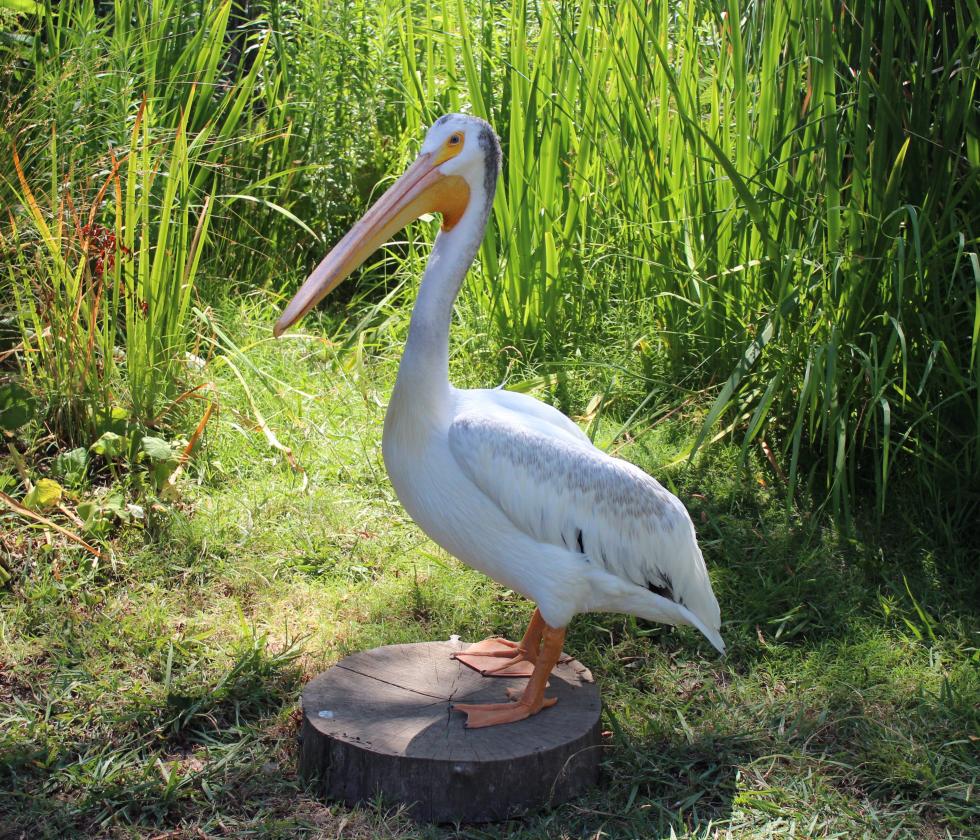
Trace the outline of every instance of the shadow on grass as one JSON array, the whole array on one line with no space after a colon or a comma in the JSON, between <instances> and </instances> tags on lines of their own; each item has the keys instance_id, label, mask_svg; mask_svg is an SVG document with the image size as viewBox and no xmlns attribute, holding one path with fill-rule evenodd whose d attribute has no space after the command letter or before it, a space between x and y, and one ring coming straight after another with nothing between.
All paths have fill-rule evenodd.
<instances>
[{"instance_id":1,"label":"shadow on grass","mask_svg":"<svg viewBox=\"0 0 980 840\"><path fill-rule=\"evenodd\" d=\"M934 533L918 514L915 501L896 492L887 518L880 521L862 511L855 515L853 533L842 533L799 492L802 502L788 511L782 502L787 491L784 483L752 457L745 463L736 447L719 448L699 457L693 466L683 465L666 470L656 468L665 460L663 442L654 434L631 446L629 457L658 476L681 498L690 511L721 604L725 630L743 628L763 637L809 644L850 634L854 615L873 615L877 621L888 611L883 599L913 614L915 622L930 625L935 636L942 633L942 624L948 620L954 635L980 615L980 578L975 529L956 535ZM679 425L668 430L674 449L682 444L676 438L685 432Z\"/></svg>"},{"instance_id":2,"label":"shadow on grass","mask_svg":"<svg viewBox=\"0 0 980 840\"><path fill-rule=\"evenodd\" d=\"M868 810L869 831L908 824L911 837L927 823L957 830L976 825L972 799L979 772L971 734L980 731L975 639L977 568L902 520L864 531L865 539L846 538L817 515L782 510L774 490L732 458L674 471L665 480L691 509L722 607L728 658L716 660L696 635L619 616L581 616L570 628L568 649L595 671L603 691L609 735L601 788L594 794L512 827L526 837L680 834L723 825L750 833L774 818L818 819L827 833L852 831ZM288 713L301 686L294 652L277 653L251 639L219 669L189 655L161 665L144 662L157 647L130 653L127 668L136 675L151 667L146 694L130 702L116 697L80 713L66 700L48 710L41 694L20 696L22 721L0 734L0 837L98 834L119 826L205 826L267 809L288 833L297 823L279 812L302 793L293 773L295 755ZM450 585L462 573L454 563L439 561L428 580L378 564L378 580L361 590L350 615L361 616L342 645L352 650L397 641L485 635L487 630L520 634L532 606L475 576L461 588ZM62 636L49 663L65 681L93 640ZM201 568L200 587L222 572L185 548L189 568ZM459 836L490 836L475 829Z\"/></svg>"},{"instance_id":3,"label":"shadow on grass","mask_svg":"<svg viewBox=\"0 0 980 840\"><path fill-rule=\"evenodd\" d=\"M103 708L44 703L39 697L32 710L24 706L23 726L0 740L0 837L58 837L66 831L97 835L109 824L174 825L184 815L224 802L226 811L261 804L273 787L297 788L290 772L284 774L273 764L274 780L257 757L268 751L263 742L290 737L292 723L280 719L296 695L300 682L296 646L271 652L264 637L255 635L241 644L230 666L216 673L202 662L197 670L188 669L163 685L129 702L108 701Z\"/></svg>"},{"instance_id":4,"label":"shadow on grass","mask_svg":"<svg viewBox=\"0 0 980 840\"><path fill-rule=\"evenodd\" d=\"M672 828L689 830L730 820L738 791L739 768L765 754L765 744L751 737L738 735L711 735L699 737L638 737L628 733L618 724L614 715L607 710L606 715L615 733L611 755L604 764L603 783L609 796L603 810L617 816L621 828L644 825L664 833Z\"/></svg>"},{"instance_id":5,"label":"shadow on grass","mask_svg":"<svg viewBox=\"0 0 980 840\"><path fill-rule=\"evenodd\" d=\"M752 716L760 725L757 731L682 739L618 731L613 750L605 766L604 797L594 812L619 828L609 836L641 836L640 828L655 829L665 836L672 828L680 834L726 825L735 830L753 823L746 815L760 810L764 819L813 817L813 830L835 831L849 822L834 822L858 806L869 823L905 825L912 832L904 836L923 836L913 827L923 822L964 832L977 827L977 812L971 800L977 777L976 758L960 727L977 714L963 705L957 710L919 702L896 718L877 719L866 707L845 698L835 698L819 709L799 702L772 709L743 710L733 714L733 724Z\"/></svg>"}]
</instances>

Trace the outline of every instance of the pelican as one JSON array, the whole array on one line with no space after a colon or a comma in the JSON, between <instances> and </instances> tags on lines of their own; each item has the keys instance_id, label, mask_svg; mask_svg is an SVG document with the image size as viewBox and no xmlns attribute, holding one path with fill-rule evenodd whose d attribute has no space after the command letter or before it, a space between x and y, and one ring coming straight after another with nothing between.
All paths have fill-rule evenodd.
<instances>
[{"instance_id":1,"label":"pelican","mask_svg":"<svg viewBox=\"0 0 980 840\"><path fill-rule=\"evenodd\" d=\"M427 133L419 156L312 272L273 327L276 337L292 326L394 234L425 213L439 213L442 219L411 316L409 333L384 421L383 458L392 484L404 508L429 537L451 554L537 604L527 629L519 643L496 637L478 643L456 657L485 675L529 677L524 691L508 691L510 701L490 704L455 704L471 729L523 720L556 703L545 695L548 677L561 656L567 625L577 613L596 611L624 613L672 625L693 625L723 654L719 609L690 517L682 502L642 470L596 448L578 426L559 411L527 395L496 389L460 390L449 384L448 351L452 310L462 282L482 242L499 175L502 150L490 124L471 116L450 113L438 119Z\"/></svg>"}]
</instances>

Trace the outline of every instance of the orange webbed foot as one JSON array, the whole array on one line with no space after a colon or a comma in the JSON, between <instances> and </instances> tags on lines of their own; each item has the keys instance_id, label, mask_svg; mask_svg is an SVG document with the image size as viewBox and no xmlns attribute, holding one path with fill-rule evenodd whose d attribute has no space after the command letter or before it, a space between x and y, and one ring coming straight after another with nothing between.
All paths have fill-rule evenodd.
<instances>
[{"instance_id":1,"label":"orange webbed foot","mask_svg":"<svg viewBox=\"0 0 980 840\"><path fill-rule=\"evenodd\" d=\"M545 698L544 693L549 676L560 657L565 634L564 628L552 628L543 624L543 640L540 653L535 662L531 678L519 696L513 690L507 693L513 702L490 704L454 704L451 710L464 712L467 716L466 728L479 728L516 722L536 714L542 709L555 705L557 698Z\"/></svg>"},{"instance_id":2,"label":"orange webbed foot","mask_svg":"<svg viewBox=\"0 0 980 840\"><path fill-rule=\"evenodd\" d=\"M516 722L527 718L544 708L557 704L557 698L543 698L541 704L535 709L533 705L522 701L491 704L454 704L451 710L464 712L467 716L466 728L471 729Z\"/></svg>"},{"instance_id":3,"label":"orange webbed foot","mask_svg":"<svg viewBox=\"0 0 980 840\"><path fill-rule=\"evenodd\" d=\"M471 645L467 650L452 654L454 658L485 676L523 678L533 675L534 665L538 658L542 635L545 625L539 611L535 609L527 629L520 642L515 642L499 637L493 637ZM505 661L494 663L494 659Z\"/></svg>"},{"instance_id":4,"label":"orange webbed foot","mask_svg":"<svg viewBox=\"0 0 980 840\"><path fill-rule=\"evenodd\" d=\"M533 663L528 652L520 644L503 638L493 637L471 645L467 650L452 654L453 658L487 676L529 677L533 670Z\"/></svg>"}]
</instances>

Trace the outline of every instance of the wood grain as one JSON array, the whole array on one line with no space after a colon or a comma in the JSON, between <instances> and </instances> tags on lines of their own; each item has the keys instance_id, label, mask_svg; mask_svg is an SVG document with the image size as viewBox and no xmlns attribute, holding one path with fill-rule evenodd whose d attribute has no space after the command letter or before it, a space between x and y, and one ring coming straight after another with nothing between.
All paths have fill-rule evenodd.
<instances>
[{"instance_id":1,"label":"wood grain","mask_svg":"<svg viewBox=\"0 0 980 840\"><path fill-rule=\"evenodd\" d=\"M433 642L383 647L349 656L310 682L301 695L304 713L299 762L301 777L314 782L321 795L350 804L375 799L379 794L388 802L405 804L416 819L428 822L481 822L499 820L568 800L595 785L598 774L600 697L589 671L574 659L555 667L547 694L558 698L558 704L526 720L497 727L469 730L464 728L465 715L449 711L453 702L503 702L506 687L523 685L525 680L483 677L450 656L469 647L457 642Z\"/></svg>"}]
</instances>

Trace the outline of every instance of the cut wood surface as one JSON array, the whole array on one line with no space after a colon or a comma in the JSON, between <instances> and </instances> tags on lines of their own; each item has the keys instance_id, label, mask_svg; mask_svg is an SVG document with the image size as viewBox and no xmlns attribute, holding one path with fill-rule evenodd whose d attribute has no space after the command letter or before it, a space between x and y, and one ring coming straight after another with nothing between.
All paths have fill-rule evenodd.
<instances>
[{"instance_id":1,"label":"cut wood surface","mask_svg":"<svg viewBox=\"0 0 980 840\"><path fill-rule=\"evenodd\" d=\"M406 804L416 819L435 822L479 822L503 819L565 801L596 784L600 754L600 695L588 669L573 659L556 666L547 694L558 698L558 704L518 723L480 729L465 729L465 714L450 711L453 702L486 703L506 701L505 688L524 685L523 679L484 677L451 657L467 645L451 641L388 646L351 655L309 682L302 695L304 715L300 751L300 772L303 779L315 780L321 795L350 804L374 799L380 794L386 802Z\"/></svg>"}]
</instances>

